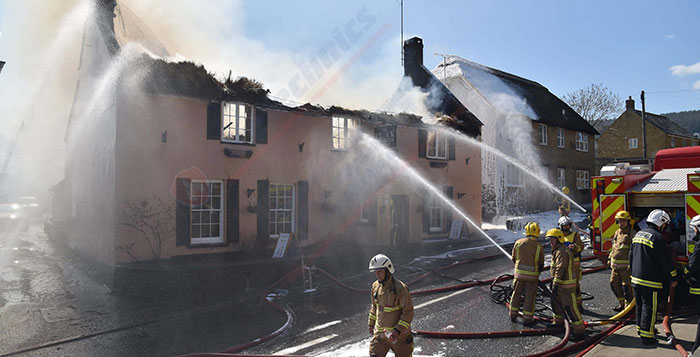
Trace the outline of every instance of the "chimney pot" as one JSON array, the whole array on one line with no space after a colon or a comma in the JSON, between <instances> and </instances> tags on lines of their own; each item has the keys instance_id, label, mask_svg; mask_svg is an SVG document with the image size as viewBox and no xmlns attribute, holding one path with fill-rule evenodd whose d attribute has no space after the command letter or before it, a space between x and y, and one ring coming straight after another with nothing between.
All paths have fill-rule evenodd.
<instances>
[{"instance_id":1,"label":"chimney pot","mask_svg":"<svg viewBox=\"0 0 700 357\"><path fill-rule=\"evenodd\" d=\"M635 110L635 103L631 96L629 96L629 97L626 101L626 110Z\"/></svg>"}]
</instances>

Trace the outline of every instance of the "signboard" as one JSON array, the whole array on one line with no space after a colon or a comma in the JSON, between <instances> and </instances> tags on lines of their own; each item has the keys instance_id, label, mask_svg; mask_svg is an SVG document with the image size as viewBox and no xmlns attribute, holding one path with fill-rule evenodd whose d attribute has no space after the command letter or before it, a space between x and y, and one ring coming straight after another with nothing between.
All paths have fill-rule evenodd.
<instances>
[{"instance_id":1,"label":"signboard","mask_svg":"<svg viewBox=\"0 0 700 357\"><path fill-rule=\"evenodd\" d=\"M459 239L461 235L462 225L463 227L463 221L461 220L453 220L451 226L450 230L449 239Z\"/></svg>"},{"instance_id":2,"label":"signboard","mask_svg":"<svg viewBox=\"0 0 700 357\"><path fill-rule=\"evenodd\" d=\"M385 126L379 126L374 129L375 138L382 143L388 147L392 148L396 148L396 125L387 125Z\"/></svg>"},{"instance_id":3,"label":"signboard","mask_svg":"<svg viewBox=\"0 0 700 357\"><path fill-rule=\"evenodd\" d=\"M272 257L275 258L282 258L284 255L289 241L290 235L289 233L281 233L278 238L277 244Z\"/></svg>"}]
</instances>

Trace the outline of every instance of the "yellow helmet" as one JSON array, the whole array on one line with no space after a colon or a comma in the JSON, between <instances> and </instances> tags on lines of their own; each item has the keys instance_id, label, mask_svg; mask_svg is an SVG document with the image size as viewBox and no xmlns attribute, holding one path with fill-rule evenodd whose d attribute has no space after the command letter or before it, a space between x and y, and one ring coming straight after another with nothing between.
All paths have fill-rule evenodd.
<instances>
[{"instance_id":1,"label":"yellow helmet","mask_svg":"<svg viewBox=\"0 0 700 357\"><path fill-rule=\"evenodd\" d=\"M618 211L615 216L615 219L623 219L630 220L631 218L630 213L624 210L620 210L622 211Z\"/></svg>"},{"instance_id":2,"label":"yellow helmet","mask_svg":"<svg viewBox=\"0 0 700 357\"><path fill-rule=\"evenodd\" d=\"M561 190L564 194L568 195L570 193L570 189L566 186L563 186Z\"/></svg>"},{"instance_id":3,"label":"yellow helmet","mask_svg":"<svg viewBox=\"0 0 700 357\"><path fill-rule=\"evenodd\" d=\"M534 222L529 222L525 227L525 232L527 236L532 236L539 237L540 233L540 229L538 223Z\"/></svg>"},{"instance_id":4,"label":"yellow helmet","mask_svg":"<svg viewBox=\"0 0 700 357\"><path fill-rule=\"evenodd\" d=\"M565 240L564 236L560 229L556 228L552 228L554 229L551 229L546 232L546 236L547 238L556 237L560 244L565 242Z\"/></svg>"}]
</instances>

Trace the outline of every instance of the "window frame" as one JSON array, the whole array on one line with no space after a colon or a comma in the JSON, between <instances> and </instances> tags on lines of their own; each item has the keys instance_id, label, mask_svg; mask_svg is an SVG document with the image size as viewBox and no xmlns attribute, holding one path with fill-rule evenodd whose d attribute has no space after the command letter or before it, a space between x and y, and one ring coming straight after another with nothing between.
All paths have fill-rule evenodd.
<instances>
[{"instance_id":1,"label":"window frame","mask_svg":"<svg viewBox=\"0 0 700 357\"><path fill-rule=\"evenodd\" d=\"M431 233L436 233L443 232L444 222L444 203L442 199L436 194L432 193L430 197L428 208L429 215L428 217L429 227L428 231ZM439 226L433 226L434 221L439 221Z\"/></svg>"},{"instance_id":2,"label":"window frame","mask_svg":"<svg viewBox=\"0 0 700 357\"><path fill-rule=\"evenodd\" d=\"M628 141L628 148L631 149L637 149L638 147L638 138L634 137L636 138L629 138ZM633 145L634 142L634 147Z\"/></svg>"},{"instance_id":3,"label":"window frame","mask_svg":"<svg viewBox=\"0 0 700 357\"><path fill-rule=\"evenodd\" d=\"M269 203L268 212L268 222L269 238L278 240L280 233L287 233L291 234L295 232L296 228L296 220L297 210L296 204L297 198L296 187L294 184L282 183L269 183L268 199ZM276 194L275 197L275 208L271 203L272 198L273 186L287 186L291 187L291 209L283 208L277 208L280 196ZM290 232L284 232L283 228L281 232L276 229L279 224L283 225L287 222L282 221L282 223L278 222L276 212L286 212L291 211L290 220ZM289 197L285 195L280 198L285 199ZM275 230L271 229L274 224ZM277 193L278 189L273 191Z\"/></svg>"},{"instance_id":4,"label":"window frame","mask_svg":"<svg viewBox=\"0 0 700 357\"><path fill-rule=\"evenodd\" d=\"M351 137L350 132L353 128L357 128L359 125L359 120L352 118L341 116L332 115L331 120L331 151L347 151L350 147L348 143ZM336 120L343 120L342 126L340 125L336 125ZM338 130L338 135L334 134L336 129ZM340 145L341 139L343 146ZM338 143L338 147L336 147L336 142ZM352 125L348 124L352 122Z\"/></svg>"},{"instance_id":5,"label":"window frame","mask_svg":"<svg viewBox=\"0 0 700 357\"><path fill-rule=\"evenodd\" d=\"M562 128L556 128L558 129L557 134L557 147L560 148L565 148L565 141L566 143L565 136L565 130Z\"/></svg>"},{"instance_id":6,"label":"window frame","mask_svg":"<svg viewBox=\"0 0 700 357\"><path fill-rule=\"evenodd\" d=\"M589 170L577 169L576 172L576 185L577 189L590 189L590 174ZM581 186L580 183L584 183Z\"/></svg>"},{"instance_id":7,"label":"window frame","mask_svg":"<svg viewBox=\"0 0 700 357\"><path fill-rule=\"evenodd\" d=\"M426 158L431 159L443 160L447 160L449 154L448 141L448 137L439 131L437 130L428 130L426 137ZM431 135L435 135L435 143L434 156L431 152ZM439 156L440 150L440 146L442 143L444 151L444 156Z\"/></svg>"},{"instance_id":8,"label":"window frame","mask_svg":"<svg viewBox=\"0 0 700 357\"><path fill-rule=\"evenodd\" d=\"M670 147L673 147L671 148L675 147L675 137L670 137Z\"/></svg>"},{"instance_id":9,"label":"window frame","mask_svg":"<svg viewBox=\"0 0 700 357\"><path fill-rule=\"evenodd\" d=\"M221 244L225 242L224 232L225 198L225 191L224 180L192 180L189 198L191 202L198 202L204 196L200 195L196 199L194 185L200 183L205 183L210 187L209 190L208 199L204 202L209 202L212 198L219 197L220 204L218 209L197 209L195 204L190 205L190 244L195 245L217 244ZM215 211L219 213L219 237L201 237L201 232L199 237L194 237L193 231L194 225L203 226L202 222L194 223L195 212L201 213L205 211L211 213ZM219 196L213 196L211 190L212 184L219 184ZM208 225L210 230L213 222L209 221L206 225Z\"/></svg>"},{"instance_id":10,"label":"window frame","mask_svg":"<svg viewBox=\"0 0 700 357\"><path fill-rule=\"evenodd\" d=\"M548 145L547 125L545 124L540 123L539 125L540 131L540 137L539 144L544 146Z\"/></svg>"},{"instance_id":11,"label":"window frame","mask_svg":"<svg viewBox=\"0 0 700 357\"><path fill-rule=\"evenodd\" d=\"M251 105L241 102L221 102L221 142L235 144L255 145L255 107ZM240 129L239 125L240 123L240 119L239 110L241 107L245 107L249 108L250 116L249 121L250 129ZM250 140L237 140L236 138L240 130L244 130L244 133L250 131ZM235 125L232 129L226 120L226 117L233 117L235 121ZM235 114L232 116L230 114L226 115L226 109L231 107L229 106L235 106ZM233 131L234 133L233 139L230 139L230 135L225 135L226 131Z\"/></svg>"},{"instance_id":12,"label":"window frame","mask_svg":"<svg viewBox=\"0 0 700 357\"><path fill-rule=\"evenodd\" d=\"M566 186L566 168L564 167L557 167L557 184L559 188Z\"/></svg>"},{"instance_id":13,"label":"window frame","mask_svg":"<svg viewBox=\"0 0 700 357\"><path fill-rule=\"evenodd\" d=\"M369 215L371 208L372 203L368 200L364 200L360 202L360 220L359 218L360 223L369 223Z\"/></svg>"},{"instance_id":14,"label":"window frame","mask_svg":"<svg viewBox=\"0 0 700 357\"><path fill-rule=\"evenodd\" d=\"M506 163L505 176L505 186L508 187L520 188L525 187L524 182L524 176L522 170L510 163Z\"/></svg>"},{"instance_id":15,"label":"window frame","mask_svg":"<svg viewBox=\"0 0 700 357\"><path fill-rule=\"evenodd\" d=\"M588 152L588 135L584 133L580 132L577 132L576 141L575 147L577 151L586 152Z\"/></svg>"}]
</instances>

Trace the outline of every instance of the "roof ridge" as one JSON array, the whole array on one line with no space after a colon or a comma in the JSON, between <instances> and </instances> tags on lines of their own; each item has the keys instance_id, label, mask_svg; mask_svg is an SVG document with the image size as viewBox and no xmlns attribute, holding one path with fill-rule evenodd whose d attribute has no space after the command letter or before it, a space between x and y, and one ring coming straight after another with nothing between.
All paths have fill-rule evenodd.
<instances>
[{"instance_id":1,"label":"roof ridge","mask_svg":"<svg viewBox=\"0 0 700 357\"><path fill-rule=\"evenodd\" d=\"M469 60L457 55L448 55L447 57L453 60L464 62L473 66L482 68L491 72L497 75L500 75L512 79L525 82L534 85L541 87L546 88L539 83L535 81L522 77L497 69L480 64ZM449 65L455 62L450 62L452 63L446 63ZM438 67L442 65L441 62Z\"/></svg>"}]
</instances>

